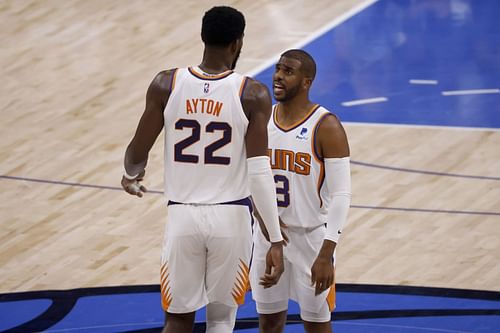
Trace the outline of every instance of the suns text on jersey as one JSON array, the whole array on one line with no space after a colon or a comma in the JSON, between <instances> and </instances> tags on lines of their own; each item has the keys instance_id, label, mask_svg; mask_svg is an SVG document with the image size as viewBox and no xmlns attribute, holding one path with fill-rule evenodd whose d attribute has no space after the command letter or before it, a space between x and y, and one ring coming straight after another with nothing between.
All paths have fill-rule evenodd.
<instances>
[{"instance_id":1,"label":"suns text on jersey","mask_svg":"<svg viewBox=\"0 0 500 333\"><path fill-rule=\"evenodd\" d=\"M186 99L186 114L202 113L218 117L219 116L223 106L223 103L215 100L203 98L195 98L191 99Z\"/></svg>"},{"instance_id":2,"label":"suns text on jersey","mask_svg":"<svg viewBox=\"0 0 500 333\"><path fill-rule=\"evenodd\" d=\"M278 149L269 149L267 151L271 161L271 168L274 169L287 170L302 175L309 175L311 168L311 156L309 153L301 152L295 152L290 150Z\"/></svg>"}]
</instances>

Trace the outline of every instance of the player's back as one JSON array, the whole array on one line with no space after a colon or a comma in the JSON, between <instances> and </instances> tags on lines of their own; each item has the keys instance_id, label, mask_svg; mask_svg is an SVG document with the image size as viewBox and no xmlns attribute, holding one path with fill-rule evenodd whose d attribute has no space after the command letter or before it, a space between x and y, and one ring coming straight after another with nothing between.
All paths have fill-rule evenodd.
<instances>
[{"instance_id":1,"label":"player's back","mask_svg":"<svg viewBox=\"0 0 500 333\"><path fill-rule=\"evenodd\" d=\"M248 196L245 138L248 122L241 103L241 95L246 82L246 78L234 72L230 71L215 75L205 73L197 67L177 69L173 77L172 90L164 112L165 128L165 194L169 200L185 203L219 203L242 199Z\"/></svg>"}]
</instances>

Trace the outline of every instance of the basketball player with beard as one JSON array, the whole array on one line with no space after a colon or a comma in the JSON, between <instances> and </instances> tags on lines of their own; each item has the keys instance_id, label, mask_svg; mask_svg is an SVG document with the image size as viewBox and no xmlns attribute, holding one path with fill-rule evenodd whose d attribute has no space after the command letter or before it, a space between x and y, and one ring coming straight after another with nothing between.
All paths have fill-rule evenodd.
<instances>
[{"instance_id":1,"label":"basketball player with beard","mask_svg":"<svg viewBox=\"0 0 500 333\"><path fill-rule=\"evenodd\" d=\"M330 318L335 305L334 254L343 226L346 222L351 196L350 153L346 134L338 118L326 109L309 100L309 92L316 73L316 65L312 57L303 50L289 50L281 55L273 76L273 93L278 103L274 107L271 121L268 126L271 165L276 186L279 215L285 226L284 230L288 244L284 249L285 271L277 284L265 290L259 282L270 240L264 223L256 224L251 273L252 293L257 305L260 333L282 333L286 320L289 299L298 302L305 330L309 333L332 333Z\"/></svg>"},{"instance_id":2,"label":"basketball player with beard","mask_svg":"<svg viewBox=\"0 0 500 333\"><path fill-rule=\"evenodd\" d=\"M168 213L161 259L161 292L162 306L166 314L165 333L192 333L196 310L206 306L207 333L228 333L233 331L237 306L243 303L249 284L249 270L252 242L250 194L261 215L272 240L266 252L267 260L263 262L261 281L263 287L269 287L277 283L283 271L282 240L278 219L275 189L268 156L267 124L271 113L271 99L268 89L261 83L233 71L242 47L245 24L244 16L234 8L219 5L207 11L203 18L201 36L205 46L201 65L192 67L173 69L161 72L154 78L147 92L145 109L133 138L126 150L122 186L129 194L140 197L147 191L142 184L149 151L160 133L165 127L165 194L168 201Z\"/></svg>"}]
</instances>

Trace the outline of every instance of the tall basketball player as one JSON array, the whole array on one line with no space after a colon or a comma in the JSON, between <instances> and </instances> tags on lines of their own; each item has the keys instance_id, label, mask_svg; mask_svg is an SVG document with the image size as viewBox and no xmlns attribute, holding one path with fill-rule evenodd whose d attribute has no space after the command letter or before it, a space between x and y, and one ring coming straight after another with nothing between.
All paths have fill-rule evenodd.
<instances>
[{"instance_id":1,"label":"tall basketball player","mask_svg":"<svg viewBox=\"0 0 500 333\"><path fill-rule=\"evenodd\" d=\"M271 98L268 90L263 84L233 72L242 46L245 23L244 16L233 8L222 6L210 9L203 17L201 36L205 46L201 65L192 67L168 70L158 74L151 83L147 92L145 109L133 138L126 150L122 186L130 194L141 197L146 190L142 184L149 151L161 131L165 127L165 193L168 200L168 215L162 252L161 279L162 306L166 313L166 322L163 332L172 333L192 332L195 312L206 305L207 317L207 332L216 333L233 332L237 306L243 302L249 283L249 266L252 244L250 194L260 212L271 239L261 277L263 288L276 284L283 272L282 241L275 198L276 194L267 152L267 125L271 112Z\"/></svg>"},{"instance_id":2,"label":"tall basketball player","mask_svg":"<svg viewBox=\"0 0 500 333\"><path fill-rule=\"evenodd\" d=\"M350 206L351 190L349 147L345 132L338 118L327 110L309 100L309 91L316 73L316 64L309 54L301 50L290 50L283 53L275 68L273 79L274 98L280 103L274 106L272 118L268 126L271 163L277 190L277 199L280 217L287 226L288 245L284 250L285 270L278 284L264 291L259 282L268 245L266 226L257 224L254 239L255 244L251 272L252 293L257 305L260 331L267 333L283 332L288 308L288 300L292 299L299 303L301 318L308 333L332 333L330 319L335 303L334 268L334 252Z\"/></svg>"}]
</instances>

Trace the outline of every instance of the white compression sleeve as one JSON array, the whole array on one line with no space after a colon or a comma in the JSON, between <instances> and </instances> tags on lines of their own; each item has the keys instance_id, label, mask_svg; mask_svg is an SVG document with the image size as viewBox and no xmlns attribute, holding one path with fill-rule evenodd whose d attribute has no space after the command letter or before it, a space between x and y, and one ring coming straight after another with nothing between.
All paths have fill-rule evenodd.
<instances>
[{"instance_id":1,"label":"white compression sleeve","mask_svg":"<svg viewBox=\"0 0 500 333\"><path fill-rule=\"evenodd\" d=\"M350 162L350 157L345 157L341 158L324 158L325 172L325 176L328 190L331 197L330 205L328 210L327 227L325 238L334 242L338 243L342 229L346 222L351 200L351 185Z\"/></svg>"},{"instance_id":2,"label":"white compression sleeve","mask_svg":"<svg viewBox=\"0 0 500 333\"><path fill-rule=\"evenodd\" d=\"M232 333L235 325L235 321L236 317L237 307L231 307L221 303L209 303L206 307L206 333Z\"/></svg>"},{"instance_id":3,"label":"white compression sleeve","mask_svg":"<svg viewBox=\"0 0 500 333\"><path fill-rule=\"evenodd\" d=\"M276 192L275 185L270 165L269 157L265 156L255 156L247 159L249 186L253 201L262 218L268 232L271 242L278 242L283 240L281 233L278 217L278 211L276 201Z\"/></svg>"}]
</instances>

